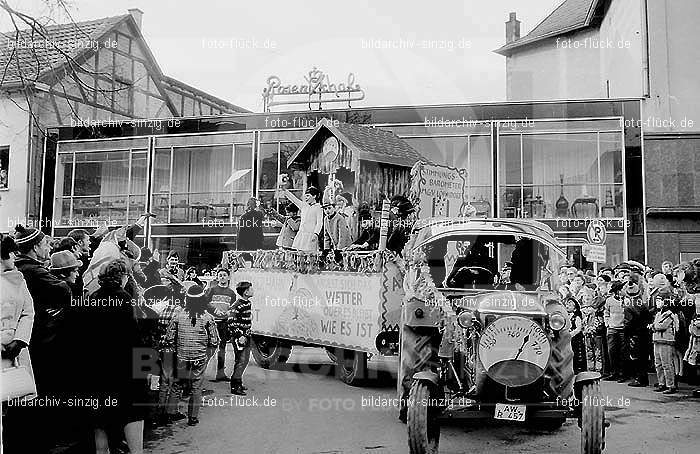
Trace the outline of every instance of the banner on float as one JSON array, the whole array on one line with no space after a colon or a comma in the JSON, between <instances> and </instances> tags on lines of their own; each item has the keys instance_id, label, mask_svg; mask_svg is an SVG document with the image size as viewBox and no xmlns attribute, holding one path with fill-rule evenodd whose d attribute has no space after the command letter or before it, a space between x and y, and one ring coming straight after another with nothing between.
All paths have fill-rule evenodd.
<instances>
[{"instance_id":1,"label":"banner on float","mask_svg":"<svg viewBox=\"0 0 700 454\"><path fill-rule=\"evenodd\" d=\"M469 198L467 182L467 170L419 162L414 165L411 171L411 199L417 203L417 214L419 218L440 217L455 217L472 216L475 210L468 204Z\"/></svg>"},{"instance_id":2,"label":"banner on float","mask_svg":"<svg viewBox=\"0 0 700 454\"><path fill-rule=\"evenodd\" d=\"M382 313L385 307L382 303L382 274L359 275L355 273L327 272L316 274L303 274L291 272L255 269L240 269L232 274L231 286L235 287L237 282L248 281L253 284L254 295L252 299L252 331L257 334L301 341L320 345L341 347L354 350L377 353L375 340L382 328Z\"/></svg>"}]
</instances>

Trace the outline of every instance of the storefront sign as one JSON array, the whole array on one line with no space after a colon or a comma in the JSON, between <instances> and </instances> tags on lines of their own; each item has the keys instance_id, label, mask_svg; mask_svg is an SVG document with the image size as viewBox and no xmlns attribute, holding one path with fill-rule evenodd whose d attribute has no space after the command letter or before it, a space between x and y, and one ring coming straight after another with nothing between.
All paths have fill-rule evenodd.
<instances>
[{"instance_id":1,"label":"storefront sign","mask_svg":"<svg viewBox=\"0 0 700 454\"><path fill-rule=\"evenodd\" d=\"M273 106L301 104L343 102L358 101L364 99L365 94L362 88L355 81L354 73L349 73L345 82L335 83L330 80L329 76L315 67L305 76L305 82L301 84L289 85L283 85L281 80L278 76L272 75L267 80L267 86L263 89L262 94L266 110Z\"/></svg>"},{"instance_id":2,"label":"storefront sign","mask_svg":"<svg viewBox=\"0 0 700 454\"><path fill-rule=\"evenodd\" d=\"M303 274L286 271L277 271L254 269L240 269L232 274L232 285L240 281L252 282L255 294L252 300L252 332L271 336L304 341L321 345L338 346L356 350L376 352L375 340L382 327L382 313L387 308L382 303L382 274L360 275L356 273L328 272L317 274ZM384 314L385 319L391 314Z\"/></svg>"},{"instance_id":3,"label":"storefront sign","mask_svg":"<svg viewBox=\"0 0 700 454\"><path fill-rule=\"evenodd\" d=\"M450 167L419 162L415 164L411 171L411 194L413 199L419 201L417 212L419 218L438 217L472 216L476 210L468 204L469 196L467 188L467 174L465 169L458 169Z\"/></svg>"}]
</instances>

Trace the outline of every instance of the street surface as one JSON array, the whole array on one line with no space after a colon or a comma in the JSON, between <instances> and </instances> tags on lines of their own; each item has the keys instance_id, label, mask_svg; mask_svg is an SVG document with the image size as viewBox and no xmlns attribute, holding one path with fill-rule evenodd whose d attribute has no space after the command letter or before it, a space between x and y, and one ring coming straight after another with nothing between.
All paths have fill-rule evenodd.
<instances>
[{"instance_id":1,"label":"street surface","mask_svg":"<svg viewBox=\"0 0 700 454\"><path fill-rule=\"evenodd\" d=\"M228 383L215 383L208 380L214 376L214 360L210 364L204 387L215 391L203 398L206 406L201 409L199 426L189 428L184 421L147 433L145 452L164 454L274 453L333 454L369 453L373 454L404 453L408 452L406 428L397 418L397 413L388 400L395 398L395 380L383 374L368 387L359 388L346 385L334 377L331 363L324 351L319 349L295 347L287 365L280 371L263 370L252 359L243 381L249 388L247 398L232 399ZM663 396L647 388L631 388L624 384L603 382L603 397L606 401L606 414L612 426L607 433L607 453L696 453L700 444L700 399L693 399L687 386L682 387L682 392L673 396ZM562 428L553 432L538 431L522 426L479 422L457 423L442 427L440 453L579 453L580 433L575 420L568 420ZM227 354L227 373L230 372L233 356ZM186 412L185 402L181 402L181 411Z\"/></svg>"}]
</instances>

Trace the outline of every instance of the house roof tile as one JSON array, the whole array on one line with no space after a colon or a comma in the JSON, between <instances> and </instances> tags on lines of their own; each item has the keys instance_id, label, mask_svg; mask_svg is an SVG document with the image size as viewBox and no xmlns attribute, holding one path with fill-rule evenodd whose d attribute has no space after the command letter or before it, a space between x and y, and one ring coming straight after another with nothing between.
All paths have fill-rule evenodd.
<instances>
[{"instance_id":1,"label":"house roof tile","mask_svg":"<svg viewBox=\"0 0 700 454\"><path fill-rule=\"evenodd\" d=\"M95 44L106 33L130 15L121 15L88 21L47 26L39 30L25 29L18 32L14 31L0 33L0 47L3 51L0 55L0 85L13 84L37 81L57 70L66 63L68 59L75 59L83 52L94 48Z\"/></svg>"}]
</instances>

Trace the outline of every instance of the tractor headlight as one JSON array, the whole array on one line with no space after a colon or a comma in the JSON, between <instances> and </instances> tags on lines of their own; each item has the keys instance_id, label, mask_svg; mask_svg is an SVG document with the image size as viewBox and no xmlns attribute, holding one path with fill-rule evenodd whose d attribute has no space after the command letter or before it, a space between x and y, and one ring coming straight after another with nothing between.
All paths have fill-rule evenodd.
<instances>
[{"instance_id":1,"label":"tractor headlight","mask_svg":"<svg viewBox=\"0 0 700 454\"><path fill-rule=\"evenodd\" d=\"M467 328L471 328L473 320L473 314L469 311L464 311L458 315L457 321L460 327L467 329Z\"/></svg>"},{"instance_id":2,"label":"tractor headlight","mask_svg":"<svg viewBox=\"0 0 700 454\"><path fill-rule=\"evenodd\" d=\"M549 316L549 324L552 329L556 331L558 331L562 329L566 324L566 318L561 314L557 312L558 313L554 313Z\"/></svg>"}]
</instances>

